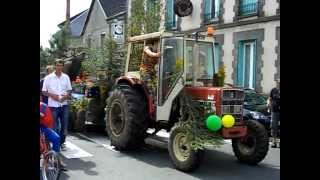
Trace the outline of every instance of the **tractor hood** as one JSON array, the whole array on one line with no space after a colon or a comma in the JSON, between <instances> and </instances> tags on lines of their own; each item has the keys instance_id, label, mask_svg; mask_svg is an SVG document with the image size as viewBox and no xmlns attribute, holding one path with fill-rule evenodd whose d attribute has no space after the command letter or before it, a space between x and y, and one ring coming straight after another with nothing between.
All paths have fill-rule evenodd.
<instances>
[{"instance_id":1,"label":"tractor hood","mask_svg":"<svg viewBox=\"0 0 320 180\"><path fill-rule=\"evenodd\" d=\"M221 97L221 90L224 88L220 87L185 87L186 92L193 97L193 98L197 100L210 101L217 101L221 98L218 97Z\"/></svg>"}]
</instances>

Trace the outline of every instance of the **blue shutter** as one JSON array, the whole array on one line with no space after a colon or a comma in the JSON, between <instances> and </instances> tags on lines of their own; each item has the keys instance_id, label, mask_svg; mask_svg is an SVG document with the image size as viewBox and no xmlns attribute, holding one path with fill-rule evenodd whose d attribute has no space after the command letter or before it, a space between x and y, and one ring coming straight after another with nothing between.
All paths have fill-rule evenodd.
<instances>
[{"instance_id":1,"label":"blue shutter","mask_svg":"<svg viewBox=\"0 0 320 180\"><path fill-rule=\"evenodd\" d=\"M215 43L214 48L214 67L215 65L214 70L214 72L217 73L219 69L220 63L220 49L221 51L219 43Z\"/></svg>"},{"instance_id":2,"label":"blue shutter","mask_svg":"<svg viewBox=\"0 0 320 180\"><path fill-rule=\"evenodd\" d=\"M215 12L214 16L215 18L219 16L220 12L220 0L215 0Z\"/></svg>"},{"instance_id":3,"label":"blue shutter","mask_svg":"<svg viewBox=\"0 0 320 180\"><path fill-rule=\"evenodd\" d=\"M173 0L167 0L166 3L166 25L167 23L166 27L168 28L172 28L173 24L174 26L173 21L173 14L174 16L173 9Z\"/></svg>"},{"instance_id":4,"label":"blue shutter","mask_svg":"<svg viewBox=\"0 0 320 180\"><path fill-rule=\"evenodd\" d=\"M213 0L204 0L204 17L205 21L207 21L211 19L211 1Z\"/></svg>"},{"instance_id":5,"label":"blue shutter","mask_svg":"<svg viewBox=\"0 0 320 180\"><path fill-rule=\"evenodd\" d=\"M256 68L257 54L257 50L256 45L257 41L255 40L253 44L253 86L255 90L256 84L256 73L257 69Z\"/></svg>"},{"instance_id":6,"label":"blue shutter","mask_svg":"<svg viewBox=\"0 0 320 180\"><path fill-rule=\"evenodd\" d=\"M243 70L244 72L243 65L243 60L244 62L243 55L244 49L243 42L239 41L238 44L238 48L237 65L237 72L236 85L239 86L244 86L243 81Z\"/></svg>"}]
</instances>

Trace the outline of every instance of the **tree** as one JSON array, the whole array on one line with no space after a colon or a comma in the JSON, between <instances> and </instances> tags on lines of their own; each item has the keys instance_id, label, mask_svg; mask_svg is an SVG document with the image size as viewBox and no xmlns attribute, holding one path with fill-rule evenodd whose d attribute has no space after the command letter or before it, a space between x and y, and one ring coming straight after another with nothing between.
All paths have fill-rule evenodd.
<instances>
[{"instance_id":1,"label":"tree","mask_svg":"<svg viewBox=\"0 0 320 180\"><path fill-rule=\"evenodd\" d=\"M122 71L122 63L120 63L124 61L117 61L120 60L116 58L116 51L118 47L116 43L113 38L110 35L106 37L104 44L103 52L106 59L106 61L107 71L111 73L112 76L111 79L114 80L114 78L119 77Z\"/></svg>"},{"instance_id":2,"label":"tree","mask_svg":"<svg viewBox=\"0 0 320 180\"><path fill-rule=\"evenodd\" d=\"M53 59L50 53L50 50L47 48L44 49L41 45L40 47L40 69L42 69L46 67L48 65L53 63Z\"/></svg>"},{"instance_id":3,"label":"tree","mask_svg":"<svg viewBox=\"0 0 320 180\"><path fill-rule=\"evenodd\" d=\"M97 77L98 70L103 69L107 70L108 73L111 73L111 80L114 80L115 78L120 76L120 75L123 70L121 61L117 57L117 50L118 46L111 36L112 35L110 35L105 38L103 47L100 49L93 48L87 49L88 59L82 63L83 70L87 71L88 72L92 75Z\"/></svg>"},{"instance_id":4,"label":"tree","mask_svg":"<svg viewBox=\"0 0 320 180\"><path fill-rule=\"evenodd\" d=\"M155 32L159 31L160 21L160 1L150 0L133 0L132 3L131 11L131 15L129 20L128 31L131 37L132 36L140 35L142 34Z\"/></svg>"},{"instance_id":5,"label":"tree","mask_svg":"<svg viewBox=\"0 0 320 180\"><path fill-rule=\"evenodd\" d=\"M62 29L58 31L54 34L52 36L50 40L49 39L50 48L50 52L54 58L61 58L66 57L65 53L68 51L69 43L70 43L69 36L69 31L65 29L67 28L62 28Z\"/></svg>"}]
</instances>

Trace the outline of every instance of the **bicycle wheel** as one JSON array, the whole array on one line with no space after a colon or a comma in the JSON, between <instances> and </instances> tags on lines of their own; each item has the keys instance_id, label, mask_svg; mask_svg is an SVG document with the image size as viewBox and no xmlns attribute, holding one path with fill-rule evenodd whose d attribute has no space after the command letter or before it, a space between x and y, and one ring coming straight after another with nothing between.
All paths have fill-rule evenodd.
<instances>
[{"instance_id":1,"label":"bicycle wheel","mask_svg":"<svg viewBox=\"0 0 320 180\"><path fill-rule=\"evenodd\" d=\"M49 151L49 152L45 154L42 165L41 173L42 175L42 179L45 180L58 180L60 173L60 166L58 158L58 155L53 151Z\"/></svg>"}]
</instances>

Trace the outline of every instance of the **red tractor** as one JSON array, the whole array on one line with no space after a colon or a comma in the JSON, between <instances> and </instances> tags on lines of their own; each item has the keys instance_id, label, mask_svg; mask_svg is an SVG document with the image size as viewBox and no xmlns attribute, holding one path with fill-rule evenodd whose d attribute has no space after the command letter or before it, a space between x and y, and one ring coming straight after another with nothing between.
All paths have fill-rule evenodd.
<instances>
[{"instance_id":1,"label":"red tractor","mask_svg":"<svg viewBox=\"0 0 320 180\"><path fill-rule=\"evenodd\" d=\"M195 101L200 102L208 107L201 118L205 127L207 114L213 114L221 118L227 115L232 117L235 122L231 127L222 127L215 132L220 138L227 139L232 139L232 145L235 155L239 161L250 164L256 164L263 160L267 154L269 142L265 128L259 122L249 120L244 122L242 117L243 109L244 93L242 89L231 87L213 87L213 76L217 71L214 65L213 51L214 47L214 40L213 36L201 35L198 33L189 35L183 34L176 34L164 32L157 32L129 38L128 53L126 64L125 75L117 79L116 83L116 87L111 93L107 100L106 113L106 128L112 144L120 151L132 150L140 147L147 136L147 128L155 128L156 132L161 129L166 129L170 134L168 146L171 159L176 168L183 171L191 171L197 168L201 163L204 154L204 150L191 148L190 141L182 124L183 120L179 117L184 116L182 109L181 99L187 94ZM142 59L143 49L147 41L157 41L162 54L157 69L157 97L152 97L149 95L145 85L140 79L139 68Z\"/></svg>"}]
</instances>

